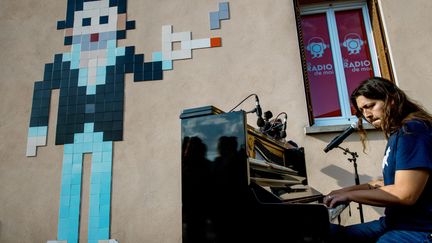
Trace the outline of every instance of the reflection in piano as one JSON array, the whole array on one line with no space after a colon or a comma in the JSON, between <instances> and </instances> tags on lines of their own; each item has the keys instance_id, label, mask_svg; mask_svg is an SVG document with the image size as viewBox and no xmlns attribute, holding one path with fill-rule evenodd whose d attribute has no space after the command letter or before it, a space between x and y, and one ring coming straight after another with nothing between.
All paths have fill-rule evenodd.
<instances>
[{"instance_id":1,"label":"reflection in piano","mask_svg":"<svg viewBox=\"0 0 432 243\"><path fill-rule=\"evenodd\" d=\"M345 206L329 209L322 203L323 195L308 185L303 148L269 138L246 123L246 114L242 111L225 113L212 106L184 110L181 115L182 143L182 205L183 243L274 242L323 242L329 229L331 222L336 222Z\"/></svg>"}]
</instances>

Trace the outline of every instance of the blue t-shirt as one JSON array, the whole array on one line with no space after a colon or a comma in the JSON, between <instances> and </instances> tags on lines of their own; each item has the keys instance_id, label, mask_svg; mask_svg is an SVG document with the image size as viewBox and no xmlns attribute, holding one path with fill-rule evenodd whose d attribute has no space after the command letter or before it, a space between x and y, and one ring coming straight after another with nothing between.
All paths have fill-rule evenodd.
<instances>
[{"instance_id":1,"label":"blue t-shirt","mask_svg":"<svg viewBox=\"0 0 432 243\"><path fill-rule=\"evenodd\" d=\"M395 176L395 172L399 170L426 169L432 172L432 127L417 120L406 122L405 128L393 133L389 138L383 162L383 170L384 184L389 185L394 184ZM389 227L393 229L397 229L421 231L432 231L432 176L431 174L423 192L417 202L411 206L387 206L385 212L386 222Z\"/></svg>"}]
</instances>

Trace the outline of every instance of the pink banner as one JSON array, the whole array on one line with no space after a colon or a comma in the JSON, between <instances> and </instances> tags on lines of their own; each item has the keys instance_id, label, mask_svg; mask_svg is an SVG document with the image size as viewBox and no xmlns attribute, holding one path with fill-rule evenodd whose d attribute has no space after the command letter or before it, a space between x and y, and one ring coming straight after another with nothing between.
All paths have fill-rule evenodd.
<instances>
[{"instance_id":1,"label":"pink banner","mask_svg":"<svg viewBox=\"0 0 432 243\"><path fill-rule=\"evenodd\" d=\"M341 52L343 60L345 76L348 89L348 94L350 95L360 82L374 75L371 57L365 29L363 17L361 8L356 10L342 11L336 12L336 22L337 26ZM352 112L354 112L353 108L351 107Z\"/></svg>"},{"instance_id":2,"label":"pink banner","mask_svg":"<svg viewBox=\"0 0 432 243\"><path fill-rule=\"evenodd\" d=\"M327 22L325 14L316 14L312 15L302 16L302 26L303 36L307 65L307 71L310 84L310 92L314 118L329 117L341 116L341 111L339 101L332 53L331 50L329 34Z\"/></svg>"}]
</instances>

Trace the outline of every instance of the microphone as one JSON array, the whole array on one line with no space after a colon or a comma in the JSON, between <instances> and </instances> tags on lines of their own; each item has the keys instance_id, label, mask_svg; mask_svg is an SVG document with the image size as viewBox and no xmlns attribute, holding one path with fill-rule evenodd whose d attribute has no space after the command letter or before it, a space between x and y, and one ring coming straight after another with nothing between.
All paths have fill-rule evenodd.
<instances>
[{"instance_id":1,"label":"microphone","mask_svg":"<svg viewBox=\"0 0 432 243\"><path fill-rule=\"evenodd\" d=\"M356 123L352 123L349 127L344 130L341 134L336 137L325 147L324 152L326 153L334 148L339 146L343 141L357 129L357 127Z\"/></svg>"},{"instance_id":2,"label":"microphone","mask_svg":"<svg viewBox=\"0 0 432 243\"><path fill-rule=\"evenodd\" d=\"M285 119L284 119L282 128L280 132L280 138L285 138L287 134L286 133L287 118L288 118L286 113L284 113L285 117Z\"/></svg>"},{"instance_id":3,"label":"microphone","mask_svg":"<svg viewBox=\"0 0 432 243\"><path fill-rule=\"evenodd\" d=\"M260 106L259 99L257 95L255 95L256 103L256 108L255 108L257 116L258 116L257 122L257 126L259 127L263 127L265 124L265 122L263 118L262 117L262 110Z\"/></svg>"}]
</instances>

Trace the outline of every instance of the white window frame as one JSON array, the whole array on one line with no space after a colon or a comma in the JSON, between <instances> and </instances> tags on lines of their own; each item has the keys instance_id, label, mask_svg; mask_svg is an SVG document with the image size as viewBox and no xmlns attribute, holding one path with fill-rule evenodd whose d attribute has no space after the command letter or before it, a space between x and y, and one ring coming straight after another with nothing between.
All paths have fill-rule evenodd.
<instances>
[{"instance_id":1,"label":"white window frame","mask_svg":"<svg viewBox=\"0 0 432 243\"><path fill-rule=\"evenodd\" d=\"M378 62L378 58L372 30L370 20L367 4L366 0L362 0L358 1L352 1L340 3L328 3L301 7L300 16L324 13L326 14L327 21L331 45L331 49L335 68L335 73L339 99L342 116L336 117L314 118L315 123L314 126L325 126L350 124L357 121L357 117L353 114L351 114L350 106L350 102L347 85L344 72L343 60L340 49L339 40L335 16L335 12L338 11L358 9L362 9L364 23L371 59L373 71L375 76L380 76L380 70Z\"/></svg>"}]
</instances>

